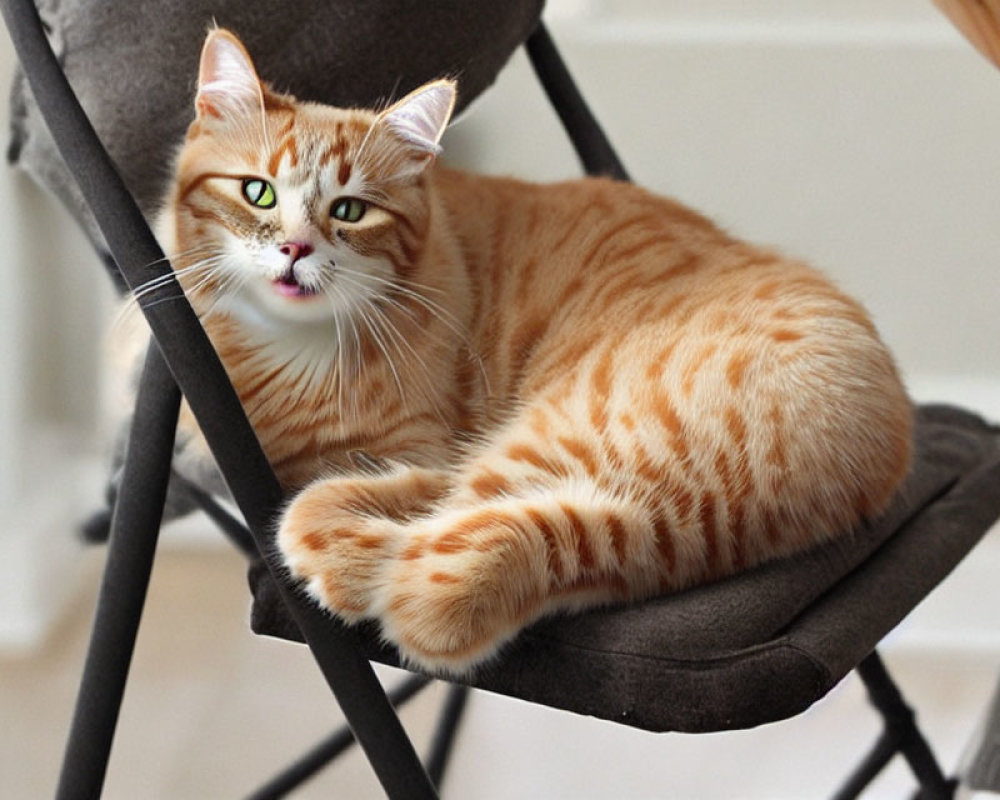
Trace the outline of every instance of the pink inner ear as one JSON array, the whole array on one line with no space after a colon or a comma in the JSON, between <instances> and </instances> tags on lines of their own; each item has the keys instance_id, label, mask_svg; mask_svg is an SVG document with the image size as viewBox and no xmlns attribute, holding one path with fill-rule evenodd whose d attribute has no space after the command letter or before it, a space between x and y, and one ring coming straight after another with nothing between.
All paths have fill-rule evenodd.
<instances>
[{"instance_id":1,"label":"pink inner ear","mask_svg":"<svg viewBox=\"0 0 1000 800\"><path fill-rule=\"evenodd\" d=\"M196 107L197 113L201 116L209 115L218 119L222 119L224 115L211 103L204 93L199 93L196 102Z\"/></svg>"},{"instance_id":2,"label":"pink inner ear","mask_svg":"<svg viewBox=\"0 0 1000 800\"><path fill-rule=\"evenodd\" d=\"M440 81L417 89L387 111L383 119L386 125L395 133L409 143L432 154L436 154L440 149L438 144L449 121L455 100L454 84L447 81Z\"/></svg>"},{"instance_id":3,"label":"pink inner ear","mask_svg":"<svg viewBox=\"0 0 1000 800\"><path fill-rule=\"evenodd\" d=\"M198 111L222 118L227 111L243 112L261 109L263 103L261 85L249 56L238 39L227 31L219 30L210 33L203 48L199 73L199 87L196 103Z\"/></svg>"}]
</instances>

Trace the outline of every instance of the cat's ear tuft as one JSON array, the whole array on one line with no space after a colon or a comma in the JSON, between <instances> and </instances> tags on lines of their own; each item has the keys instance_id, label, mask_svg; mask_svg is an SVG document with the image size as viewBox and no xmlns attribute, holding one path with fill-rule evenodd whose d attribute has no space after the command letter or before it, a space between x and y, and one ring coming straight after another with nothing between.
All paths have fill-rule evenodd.
<instances>
[{"instance_id":1,"label":"cat's ear tuft","mask_svg":"<svg viewBox=\"0 0 1000 800\"><path fill-rule=\"evenodd\" d=\"M216 28L210 31L203 46L200 64L196 102L196 110L200 119L209 116L223 119L233 116L242 117L263 112L263 90L250 57L240 40L228 30Z\"/></svg>"},{"instance_id":2,"label":"cat's ear tuft","mask_svg":"<svg viewBox=\"0 0 1000 800\"><path fill-rule=\"evenodd\" d=\"M440 151L439 143L452 114L456 99L456 85L454 81L442 79L421 86L381 113L375 123L383 125L407 144L431 156L436 156Z\"/></svg>"}]
</instances>

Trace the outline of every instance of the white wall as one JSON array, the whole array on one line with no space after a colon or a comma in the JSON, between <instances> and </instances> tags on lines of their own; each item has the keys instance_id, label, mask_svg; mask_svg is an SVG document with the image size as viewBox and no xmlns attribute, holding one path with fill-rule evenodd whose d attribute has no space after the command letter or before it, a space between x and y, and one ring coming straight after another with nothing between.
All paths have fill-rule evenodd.
<instances>
[{"instance_id":1,"label":"white wall","mask_svg":"<svg viewBox=\"0 0 1000 800\"><path fill-rule=\"evenodd\" d=\"M108 294L108 283L89 245L59 206L30 182L4 165L0 207L0 238L6 253L0 264L0 438L0 650L26 650L38 644L73 597L87 559L75 535L75 528L100 499L99 447L93 434L97 418L97 347ZM0 85L9 86L13 63L11 48L5 36L0 41ZM8 115L6 104L0 102L0 130L7 131Z\"/></svg>"}]
</instances>

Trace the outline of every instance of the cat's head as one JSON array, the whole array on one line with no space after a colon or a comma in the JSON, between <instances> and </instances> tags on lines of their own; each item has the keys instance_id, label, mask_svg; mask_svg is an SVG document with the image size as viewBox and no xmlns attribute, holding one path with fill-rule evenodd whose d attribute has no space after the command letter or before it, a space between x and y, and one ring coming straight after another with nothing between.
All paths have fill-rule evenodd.
<instances>
[{"instance_id":1,"label":"cat's head","mask_svg":"<svg viewBox=\"0 0 1000 800\"><path fill-rule=\"evenodd\" d=\"M397 281L403 281L421 253L428 222L425 171L439 151L439 143L455 103L455 84L445 79L427 84L381 112L339 109L305 102L274 92L259 79L247 51L234 35L218 28L209 33L202 52L196 100L196 115L179 155L177 173L161 227L165 245L189 293L205 295L212 306L243 316L304 323L335 319L338 314L352 314Z\"/></svg>"}]
</instances>

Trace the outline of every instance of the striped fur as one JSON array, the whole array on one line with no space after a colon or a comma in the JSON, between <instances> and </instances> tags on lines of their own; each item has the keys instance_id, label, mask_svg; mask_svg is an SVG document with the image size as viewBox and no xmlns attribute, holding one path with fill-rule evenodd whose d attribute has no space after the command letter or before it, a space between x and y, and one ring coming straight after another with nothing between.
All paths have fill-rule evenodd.
<instances>
[{"instance_id":1,"label":"striped fur","mask_svg":"<svg viewBox=\"0 0 1000 800\"><path fill-rule=\"evenodd\" d=\"M179 156L177 174L161 225L161 237L217 348L283 485L297 494L282 518L277 540L290 568L325 607L349 622L374 617L406 658L426 667L459 672L488 658L523 626L552 611L642 598L712 580L839 535L885 507L909 467L911 408L889 355L863 309L810 267L730 237L696 212L636 187L599 179L542 185L451 171L433 161L452 103L452 84L439 81L381 112L336 109L298 102L260 85L243 49L232 35L216 30L206 43L197 116ZM241 178L271 180L279 201L274 209L256 209L240 194ZM275 290L290 265L279 249L291 241L312 253L294 263L296 298ZM362 198L369 209L357 224L331 218L331 206L342 196ZM221 62L226 80L212 78Z\"/></svg>"}]
</instances>

